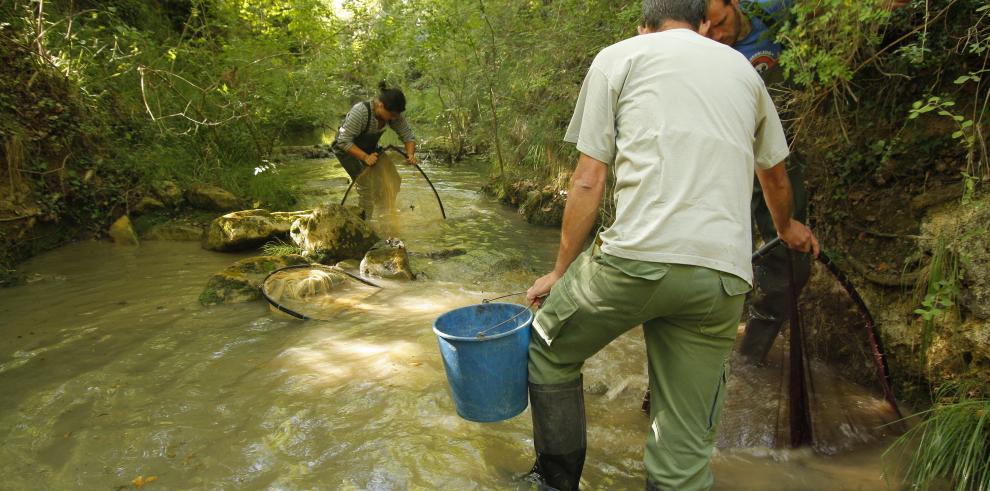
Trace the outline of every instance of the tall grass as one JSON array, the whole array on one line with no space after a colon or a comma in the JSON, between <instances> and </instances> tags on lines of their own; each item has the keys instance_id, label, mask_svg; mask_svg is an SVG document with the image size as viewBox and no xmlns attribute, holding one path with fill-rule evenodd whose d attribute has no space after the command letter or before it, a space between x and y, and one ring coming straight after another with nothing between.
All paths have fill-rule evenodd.
<instances>
[{"instance_id":1,"label":"tall grass","mask_svg":"<svg viewBox=\"0 0 990 491\"><path fill-rule=\"evenodd\" d=\"M946 385L936 393L937 404L932 408L916 415L925 419L896 440L884 455L894 452L911 454L904 473L908 489L929 490L935 483L948 482L952 491L990 491L990 399L982 398L952 385Z\"/></svg>"},{"instance_id":2,"label":"tall grass","mask_svg":"<svg viewBox=\"0 0 990 491\"><path fill-rule=\"evenodd\" d=\"M940 235L936 240L932 252L931 260L927 269L927 275L923 275L916 289L921 306L913 312L922 317L922 331L920 351L922 366L927 367L928 363L928 351L934 339L937 323L946 321L946 317L958 313L957 300L960 293L960 285L961 275L958 256L946 246L946 237Z\"/></svg>"}]
</instances>

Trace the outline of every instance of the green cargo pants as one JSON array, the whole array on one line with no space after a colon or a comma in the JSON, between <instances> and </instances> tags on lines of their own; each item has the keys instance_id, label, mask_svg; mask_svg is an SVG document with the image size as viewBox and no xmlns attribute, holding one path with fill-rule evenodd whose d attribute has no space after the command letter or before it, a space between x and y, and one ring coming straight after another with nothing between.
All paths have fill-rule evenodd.
<instances>
[{"instance_id":1,"label":"green cargo pants","mask_svg":"<svg viewBox=\"0 0 990 491\"><path fill-rule=\"evenodd\" d=\"M651 424L645 452L645 463L650 484L660 489L697 490L710 488L714 481L709 462L725 393L729 358L740 321L745 294L751 287L738 276L702 267L675 264L663 265L660 279L647 279L631 276L608 264L595 248L580 255L553 289L536 316L529 351L529 381L535 384L558 384L578 380L584 361L634 326L643 325L649 365Z\"/></svg>"}]
</instances>

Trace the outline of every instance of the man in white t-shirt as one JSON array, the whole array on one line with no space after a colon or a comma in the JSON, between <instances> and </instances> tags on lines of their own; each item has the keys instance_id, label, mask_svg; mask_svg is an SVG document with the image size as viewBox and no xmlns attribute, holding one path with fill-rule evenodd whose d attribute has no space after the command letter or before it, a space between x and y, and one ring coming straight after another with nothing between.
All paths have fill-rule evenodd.
<instances>
[{"instance_id":1,"label":"man in white t-shirt","mask_svg":"<svg viewBox=\"0 0 990 491\"><path fill-rule=\"evenodd\" d=\"M725 391L728 363L745 296L752 286L750 199L755 171L780 236L792 249L818 254L818 242L808 228L791 218L791 191L784 164L788 149L777 113L760 77L740 53L701 35L708 0L644 0L641 35L605 48L595 58L584 81L565 140L576 144L581 154L570 185L555 270L537 280L526 294L533 301L550 292L534 321L529 364L530 397L537 460L533 475L558 490L577 489L587 447L581 371L584 361L626 331L642 323L648 352L651 402L651 430L645 450L648 489L706 490L714 483L709 461ZM590 249L580 252L596 220L610 167L615 177L615 220Z\"/></svg>"}]
</instances>

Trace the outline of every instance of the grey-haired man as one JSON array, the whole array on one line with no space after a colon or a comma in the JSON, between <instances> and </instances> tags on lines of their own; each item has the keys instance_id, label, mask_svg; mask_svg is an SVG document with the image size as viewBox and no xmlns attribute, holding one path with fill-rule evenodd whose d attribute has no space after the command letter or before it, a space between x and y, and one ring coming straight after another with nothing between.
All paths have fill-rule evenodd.
<instances>
[{"instance_id":1,"label":"grey-haired man","mask_svg":"<svg viewBox=\"0 0 990 491\"><path fill-rule=\"evenodd\" d=\"M705 490L714 483L709 461L725 392L728 362L745 296L752 286L750 211L749 200L756 172L779 234L792 249L818 254L818 243L809 229L791 218L791 188L782 162L789 152L778 115L760 77L737 51L702 36L707 0L644 0L641 35L610 46L598 53L584 81L565 140L576 144L581 154L569 190L555 270L537 280L526 295L532 301L550 292L534 321L529 364L530 398L537 458L534 474L553 489L577 489L587 448L581 370L583 362L630 328L643 324L649 362L651 425L645 456L648 489ZM595 222L610 168L615 176L616 218L590 249L580 252Z\"/></svg>"}]
</instances>

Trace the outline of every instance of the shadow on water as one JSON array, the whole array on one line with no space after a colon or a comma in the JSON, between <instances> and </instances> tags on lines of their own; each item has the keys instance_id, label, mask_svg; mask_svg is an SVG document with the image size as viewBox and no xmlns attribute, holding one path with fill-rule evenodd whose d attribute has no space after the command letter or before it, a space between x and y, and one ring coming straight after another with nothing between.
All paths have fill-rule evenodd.
<instances>
[{"instance_id":1,"label":"shadow on water","mask_svg":"<svg viewBox=\"0 0 990 491\"><path fill-rule=\"evenodd\" d=\"M405 241L420 280L395 285L360 309L343 312L329 321L298 322L272 313L261 303L201 308L196 299L209 276L244 255L207 252L194 243L146 242L134 250L95 242L78 243L33 259L24 266L34 281L0 292L0 394L0 476L4 489L110 489L132 486L133 478L155 476L154 489L530 489L519 477L532 463L529 414L498 424L475 424L457 418L448 391L431 322L442 313L496 294L522 290L553 264L558 230L525 225L516 214L478 193L484 183L477 165L433 166L423 165L442 195L450 218L441 222L432 193L413 169L399 168L403 180L396 234ZM724 443L714 460L719 489L896 489L883 479L879 441L829 458L807 451L772 450L754 433L765 416L752 412L765 389L747 384L734 389L725 433L743 435ZM639 407L647 383L641 329L634 329L590 360L585 367L590 450L583 481L587 489L642 489L643 483L642 451L648 424ZM307 191L305 208L321 202L338 202L347 182L334 161L316 160L291 163L282 170ZM457 255L430 254L456 248L465 252Z\"/></svg>"}]
</instances>

